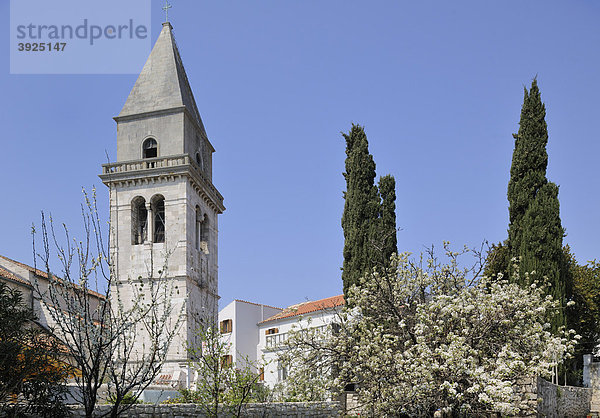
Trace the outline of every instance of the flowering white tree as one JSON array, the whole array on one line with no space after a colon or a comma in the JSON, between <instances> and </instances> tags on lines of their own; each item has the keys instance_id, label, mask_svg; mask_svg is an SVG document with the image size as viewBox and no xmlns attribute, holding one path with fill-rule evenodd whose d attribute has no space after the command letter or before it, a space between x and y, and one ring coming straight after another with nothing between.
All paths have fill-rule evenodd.
<instances>
[{"instance_id":1,"label":"flowering white tree","mask_svg":"<svg viewBox=\"0 0 600 418\"><path fill-rule=\"evenodd\" d=\"M342 352L337 345L334 335L344 317L337 314L336 308L327 308L322 311L330 310L335 316L336 322L323 327L312 327L312 317L304 324L300 319L288 334L288 338L283 344L283 349L276 360L285 367L288 372L286 379L276 385L273 389L272 397L275 401L288 402L308 402L329 400L335 392L335 383L333 378L336 373L335 367L339 359L343 357Z\"/></svg>"},{"instance_id":2,"label":"flowering white tree","mask_svg":"<svg viewBox=\"0 0 600 418\"><path fill-rule=\"evenodd\" d=\"M383 273L373 272L362 279L360 284L349 291L347 303L352 309L341 314L338 329L331 338L313 346L313 354L296 355L296 361L321 356L328 369L323 369L323 373L334 378L332 389L339 392L346 383L355 383L359 401L363 409L377 416L404 413L414 416L429 416L439 408L458 414L473 414L495 412L510 414L533 411L521 411L513 389L524 378L549 375L552 368L572 352L574 344L572 333L561 330L557 336L550 332L549 319L560 307L550 296L546 296L543 284L523 288L502 279L477 278L481 268L480 259L473 268L460 268L458 258L469 250L451 253L445 245L448 262L440 263L432 253L416 261L410 259L408 254L394 256L390 267Z\"/></svg>"}]
</instances>

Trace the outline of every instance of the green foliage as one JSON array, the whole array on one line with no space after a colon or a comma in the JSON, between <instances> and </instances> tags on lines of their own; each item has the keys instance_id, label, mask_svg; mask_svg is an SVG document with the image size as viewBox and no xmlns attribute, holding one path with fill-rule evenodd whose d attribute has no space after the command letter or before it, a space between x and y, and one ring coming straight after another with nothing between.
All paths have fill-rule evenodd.
<instances>
[{"instance_id":1,"label":"green foliage","mask_svg":"<svg viewBox=\"0 0 600 418\"><path fill-rule=\"evenodd\" d=\"M507 242L505 241L504 243L492 244L487 253L487 256L485 262L484 276L491 278L497 278L500 273L505 278L509 277L508 272L508 267L510 263L510 256Z\"/></svg>"},{"instance_id":2,"label":"green foliage","mask_svg":"<svg viewBox=\"0 0 600 418\"><path fill-rule=\"evenodd\" d=\"M581 355L593 353L600 339L600 262L593 260L584 265L578 264L574 256L570 251L570 247L565 246L565 256L570 274L572 275L573 287L573 294L572 298L575 303L569 308L570 325L582 337L577 348L577 359L581 360ZM583 367L580 363L578 368Z\"/></svg>"},{"instance_id":3,"label":"green foliage","mask_svg":"<svg viewBox=\"0 0 600 418\"><path fill-rule=\"evenodd\" d=\"M529 277L543 278L547 280L549 292L560 304L559 315L554 318L552 324L554 330L567 323L564 310L571 291L571 281L562 250L562 240L565 233L561 224L557 185L547 181L546 174L548 155L546 149L548 134L545 119L546 110L535 78L528 92L525 88L518 133L514 135L515 142L507 194L509 202L508 257L504 248L499 247L492 253L494 257L486 271L493 273L502 272L515 279L523 286L527 286L529 279L522 274L519 276L513 275L511 259L520 260L521 272L536 272Z\"/></svg>"},{"instance_id":4,"label":"green foliage","mask_svg":"<svg viewBox=\"0 0 600 418\"><path fill-rule=\"evenodd\" d=\"M527 210L522 223L523 227L522 240L520 250L521 269L525 271L536 272L531 276L547 280L549 293L559 302L561 307L565 308L567 295L570 295L571 288L569 274L564 267L565 261L563 256L562 241L564 230L561 225L559 213L558 188L555 184L550 182L542 186ZM554 329L566 324L566 319L563 311L552 320Z\"/></svg>"},{"instance_id":5,"label":"green foliage","mask_svg":"<svg viewBox=\"0 0 600 418\"><path fill-rule=\"evenodd\" d=\"M346 186L344 211L341 222L344 233L345 243L343 253L344 258L342 275L344 294L353 285L358 283L359 278L374 267L388 264L390 255L397 252L395 210L395 179L391 176L381 177L378 188L374 183L376 175L375 166L372 155L368 152L368 141L363 127L353 124L349 134L343 134L346 141L346 153L345 172Z\"/></svg>"},{"instance_id":6,"label":"green foliage","mask_svg":"<svg viewBox=\"0 0 600 418\"><path fill-rule=\"evenodd\" d=\"M373 183L376 176L373 158L368 150L368 141L363 127L353 124L349 134L343 134L347 145L346 149L345 176L347 189L344 195L345 201L344 212L342 218L342 227L344 231L345 243L343 253L344 257L342 277L344 294L351 285L358 283L358 279L367 271L371 269L373 262L371 242L376 227L375 222L378 217L379 209L379 198L377 188Z\"/></svg>"},{"instance_id":7,"label":"green foliage","mask_svg":"<svg viewBox=\"0 0 600 418\"><path fill-rule=\"evenodd\" d=\"M21 292L9 287L5 282L0 282L0 415L17 416L25 414L34 414L38 416L62 416L66 410L63 404L65 389L63 384L70 372L70 367L60 360L60 347L57 341L39 328L34 322L36 318L32 310L23 303Z\"/></svg>"},{"instance_id":8,"label":"green foliage","mask_svg":"<svg viewBox=\"0 0 600 418\"><path fill-rule=\"evenodd\" d=\"M397 238L396 215L395 211L396 207L395 202L396 198L395 185L395 178L389 174L380 178L379 183L379 189L381 200L379 219L380 224L378 233L381 240L381 250L382 262L387 265L392 255L397 253Z\"/></svg>"},{"instance_id":9,"label":"green foliage","mask_svg":"<svg viewBox=\"0 0 600 418\"><path fill-rule=\"evenodd\" d=\"M548 139L547 126L545 120L545 107L541 100L541 95L535 78L529 92L524 88L524 102L522 107L518 133L513 135L515 140L515 146L513 154L508 187L509 213L509 223L508 239L512 257L519 257L523 230L522 222L531 203L535 198L541 187L547 183L546 172L548 157L546 150Z\"/></svg>"}]
</instances>

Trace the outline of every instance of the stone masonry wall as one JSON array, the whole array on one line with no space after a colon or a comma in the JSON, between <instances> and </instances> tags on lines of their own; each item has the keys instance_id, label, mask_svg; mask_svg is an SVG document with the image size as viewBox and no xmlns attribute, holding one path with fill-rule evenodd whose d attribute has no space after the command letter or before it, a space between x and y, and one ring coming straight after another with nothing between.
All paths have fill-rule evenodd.
<instances>
[{"instance_id":1,"label":"stone masonry wall","mask_svg":"<svg viewBox=\"0 0 600 418\"><path fill-rule=\"evenodd\" d=\"M280 403L248 404L243 407L242 412L242 416L251 418L268 417L298 418L303 417L311 418L322 417L326 418L338 417L342 415L342 408L340 402L312 402L310 403ZM191 404L156 405L143 405L135 405L127 411L126 416L134 418L202 418L207 417L199 405ZM82 407L74 407L71 409L73 418L80 418L86 415ZM109 404L96 407L95 414L100 416L108 412L111 407ZM233 415L224 410L218 417L229 417Z\"/></svg>"},{"instance_id":2,"label":"stone masonry wall","mask_svg":"<svg viewBox=\"0 0 600 418\"><path fill-rule=\"evenodd\" d=\"M535 417L538 405L537 401L538 395L537 386L535 378L521 378L513 388L514 393L513 396L513 403L519 407L519 417Z\"/></svg>"},{"instance_id":3,"label":"stone masonry wall","mask_svg":"<svg viewBox=\"0 0 600 418\"><path fill-rule=\"evenodd\" d=\"M586 416L590 410L590 406L592 398L592 388L564 386L558 386L538 377L537 387L538 393L538 398L541 403L538 406L538 416L551 418L560 417L579 417Z\"/></svg>"}]
</instances>

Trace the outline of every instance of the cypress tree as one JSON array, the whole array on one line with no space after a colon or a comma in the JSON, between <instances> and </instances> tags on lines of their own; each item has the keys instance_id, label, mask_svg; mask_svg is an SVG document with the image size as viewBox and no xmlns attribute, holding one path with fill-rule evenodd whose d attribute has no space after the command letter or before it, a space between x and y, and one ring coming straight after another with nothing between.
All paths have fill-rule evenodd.
<instances>
[{"instance_id":1,"label":"cypress tree","mask_svg":"<svg viewBox=\"0 0 600 418\"><path fill-rule=\"evenodd\" d=\"M379 191L381 198L381 203L379 217L379 229L378 233L381 241L381 250L382 262L387 265L393 253L397 253L396 218L395 210L396 208L395 202L396 198L395 185L395 178L389 174L380 178L379 183Z\"/></svg>"},{"instance_id":2,"label":"cypress tree","mask_svg":"<svg viewBox=\"0 0 600 418\"><path fill-rule=\"evenodd\" d=\"M545 109L535 78L529 91L525 90L518 133L514 135L515 145L508 188L509 211L508 252L510 257L521 258L519 282L523 285L528 285L530 280L526 280L525 273L535 271L535 279L546 278L546 282L549 286L548 292L564 307L571 288L568 270L562 247L564 230L561 224L557 185L548 181L546 177L548 158L546 147L548 140L547 126L545 120ZM554 330L566 323L563 309L552 321ZM508 265L508 271L512 271L512 266Z\"/></svg>"},{"instance_id":3,"label":"cypress tree","mask_svg":"<svg viewBox=\"0 0 600 418\"><path fill-rule=\"evenodd\" d=\"M561 303L561 306L565 306L565 299L570 287L566 274L566 268L562 244L564 233L559 214L558 187L554 183L550 182L542 186L523 217L522 223L523 231L520 252L521 261L520 268L521 272L530 272L535 271L535 277L540 279L545 277L549 286L548 293ZM553 318L553 325L554 329L566 324L564 314L560 314Z\"/></svg>"},{"instance_id":4,"label":"cypress tree","mask_svg":"<svg viewBox=\"0 0 600 418\"><path fill-rule=\"evenodd\" d=\"M349 134L343 134L346 141L346 158L344 175L347 188L344 194L345 204L341 222L345 240L343 255L344 259L342 273L344 295L350 287L359 282L359 278L372 269L374 263L372 241L380 209L379 194L374 182L376 174L374 160L368 150L368 141L363 127L353 124Z\"/></svg>"},{"instance_id":5,"label":"cypress tree","mask_svg":"<svg viewBox=\"0 0 600 418\"><path fill-rule=\"evenodd\" d=\"M523 219L527 210L543 185L547 183L546 174L548 159L546 148L548 139L547 126L545 120L545 107L542 102L536 79L534 79L529 92L525 88L518 133L513 135L515 143L508 187L509 213L508 245L511 257L517 257L521 255L521 243L523 232Z\"/></svg>"}]
</instances>

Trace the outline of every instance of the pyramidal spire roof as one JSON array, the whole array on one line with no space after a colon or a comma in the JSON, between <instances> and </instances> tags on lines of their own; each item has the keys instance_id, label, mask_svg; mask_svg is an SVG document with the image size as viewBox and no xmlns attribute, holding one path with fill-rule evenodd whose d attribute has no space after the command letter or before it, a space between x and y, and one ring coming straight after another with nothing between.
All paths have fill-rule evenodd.
<instances>
[{"instance_id":1,"label":"pyramidal spire roof","mask_svg":"<svg viewBox=\"0 0 600 418\"><path fill-rule=\"evenodd\" d=\"M163 28L125 104L118 117L122 117L185 106L203 129L203 126L189 82L175 41L170 22L163 23Z\"/></svg>"}]
</instances>

